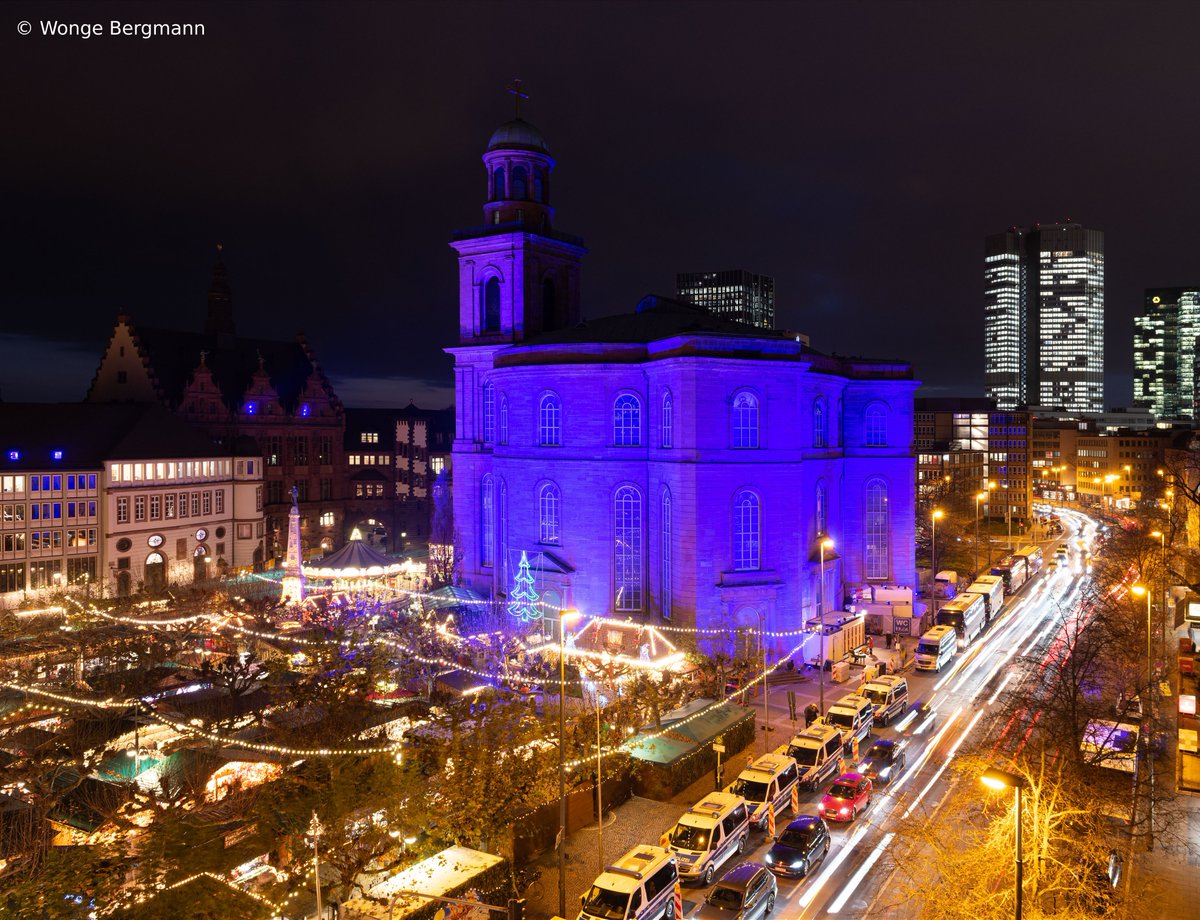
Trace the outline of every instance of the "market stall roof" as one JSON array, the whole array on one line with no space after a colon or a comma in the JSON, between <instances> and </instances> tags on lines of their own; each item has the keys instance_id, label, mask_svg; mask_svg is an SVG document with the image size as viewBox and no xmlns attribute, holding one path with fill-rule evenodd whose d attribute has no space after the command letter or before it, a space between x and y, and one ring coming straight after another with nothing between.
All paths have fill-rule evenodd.
<instances>
[{"instance_id":1,"label":"market stall roof","mask_svg":"<svg viewBox=\"0 0 1200 920\"><path fill-rule=\"evenodd\" d=\"M482 595L468 588L458 586L448 585L435 590L430 593L430 606L436 609L466 605L476 604L485 600Z\"/></svg>"},{"instance_id":2,"label":"market stall roof","mask_svg":"<svg viewBox=\"0 0 1200 920\"><path fill-rule=\"evenodd\" d=\"M302 567L305 577L323 579L336 579L370 577L397 574L401 569L401 564L368 546L360 539L353 539L337 551L322 558L315 563Z\"/></svg>"},{"instance_id":3,"label":"market stall roof","mask_svg":"<svg viewBox=\"0 0 1200 920\"><path fill-rule=\"evenodd\" d=\"M713 704L711 700L699 699L662 717L662 735L651 725L623 745L633 758L661 764L669 764L701 747L752 714L746 708L729 703Z\"/></svg>"}]
</instances>

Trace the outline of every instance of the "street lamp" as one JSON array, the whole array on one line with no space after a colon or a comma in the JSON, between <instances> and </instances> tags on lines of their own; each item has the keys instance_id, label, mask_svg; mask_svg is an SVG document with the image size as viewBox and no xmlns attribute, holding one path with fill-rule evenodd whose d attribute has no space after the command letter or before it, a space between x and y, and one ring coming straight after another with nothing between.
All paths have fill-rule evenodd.
<instances>
[{"instance_id":1,"label":"street lamp","mask_svg":"<svg viewBox=\"0 0 1200 920\"><path fill-rule=\"evenodd\" d=\"M975 576L977 579L980 573L979 562L979 534L980 512L981 502L987 498L987 492L979 492L975 497L976 512L975 517Z\"/></svg>"},{"instance_id":2,"label":"street lamp","mask_svg":"<svg viewBox=\"0 0 1200 920\"><path fill-rule=\"evenodd\" d=\"M1135 596L1146 596L1147 685L1144 702L1145 710L1145 720L1142 726L1143 747L1149 780L1148 811L1148 851L1153 851L1153 816L1154 770L1152 761L1151 740L1149 736L1153 726L1153 677L1152 654L1152 593L1148 587L1141 584L1135 584L1130 587Z\"/></svg>"},{"instance_id":3,"label":"street lamp","mask_svg":"<svg viewBox=\"0 0 1200 920\"><path fill-rule=\"evenodd\" d=\"M941 509L934 509L931 515L931 587L932 611L934 620L936 620L937 608L937 584L936 580L937 576L936 555L936 521L945 515Z\"/></svg>"},{"instance_id":4,"label":"street lamp","mask_svg":"<svg viewBox=\"0 0 1200 920\"><path fill-rule=\"evenodd\" d=\"M765 641L765 620L764 613L758 611L760 649L762 653L763 673L764 711L764 753L770 753L770 743L769 688L767 649Z\"/></svg>"},{"instance_id":5,"label":"street lamp","mask_svg":"<svg viewBox=\"0 0 1200 920\"><path fill-rule=\"evenodd\" d=\"M824 667L825 661L824 657L825 593L825 553L827 549L831 550L834 546L834 541L827 537L820 541L820 593L819 616L820 623L819 640L819 704L822 718L825 714L824 703Z\"/></svg>"},{"instance_id":6,"label":"street lamp","mask_svg":"<svg viewBox=\"0 0 1200 920\"><path fill-rule=\"evenodd\" d=\"M319 871L319 853L318 849L319 837L325 830L314 809L307 833L313 837L314 855L314 874L316 905L316 914L317 918L323 917Z\"/></svg>"},{"instance_id":7,"label":"street lamp","mask_svg":"<svg viewBox=\"0 0 1200 920\"><path fill-rule=\"evenodd\" d=\"M558 882L559 895L558 914L566 916L565 849L565 841L567 818L565 783L565 631L568 623L580 617L579 611L574 609L562 609L559 616L560 636L560 679L559 732L558 736L559 754L559 810L560 824L557 842Z\"/></svg>"},{"instance_id":8,"label":"street lamp","mask_svg":"<svg viewBox=\"0 0 1200 920\"><path fill-rule=\"evenodd\" d=\"M1016 920L1021 920L1022 914L1023 866L1022 839L1022 791L1027 785L1026 780L1021 776L989 767L981 774L981 781L990 788L998 790L1006 788L1014 788L1016 796L1016 840L1015 845L1016 903L1015 914Z\"/></svg>"}]
</instances>

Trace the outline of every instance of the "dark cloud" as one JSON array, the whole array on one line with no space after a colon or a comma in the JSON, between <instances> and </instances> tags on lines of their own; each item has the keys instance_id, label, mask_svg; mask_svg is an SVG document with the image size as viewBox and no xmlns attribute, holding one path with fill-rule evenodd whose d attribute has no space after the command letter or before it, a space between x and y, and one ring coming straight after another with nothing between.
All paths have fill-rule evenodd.
<instances>
[{"instance_id":1,"label":"dark cloud","mask_svg":"<svg viewBox=\"0 0 1200 920\"><path fill-rule=\"evenodd\" d=\"M780 324L807 332L827 350L909 358L932 386L978 391L982 384L982 240L1004 226L1071 217L1107 231L1108 401L1128 403L1132 323L1144 287L1200 280L1193 216L1200 201L1191 161L1200 140L1192 99L1200 72L1192 42L1200 24L1196 4L1010 3L605 3L518 4L8 4L0 41L8 135L2 150L5 216L0 225L6 332L66 341L96 357L119 309L153 325L199 326L213 243L224 241L240 329L254 335L308 334L324 366L338 378L381 382L374 402L404 402L426 381L449 383L450 362L440 351L457 333L455 262L446 244L451 229L480 222L483 179L480 155L492 128L511 114L503 84L519 74L532 95L527 111L559 157L555 188L558 227L586 237L585 305L591 316L627 309L647 290L671 291L675 271L741 266L777 276ZM204 22L203 39L49 39L37 35L40 20L107 20ZM73 398L85 391L92 372L65 365L44 381L46 398ZM8 361L0 373L6 395L18 384ZM24 38L12 27L25 18L36 32ZM373 384L352 388L365 401Z\"/></svg>"}]
</instances>

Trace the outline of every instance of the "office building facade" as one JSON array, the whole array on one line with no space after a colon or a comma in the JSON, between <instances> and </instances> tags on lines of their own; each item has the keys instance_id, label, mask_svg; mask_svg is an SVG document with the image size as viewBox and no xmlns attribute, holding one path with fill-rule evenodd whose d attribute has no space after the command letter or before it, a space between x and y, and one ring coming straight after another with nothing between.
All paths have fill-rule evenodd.
<instances>
[{"instance_id":1,"label":"office building facade","mask_svg":"<svg viewBox=\"0 0 1200 920\"><path fill-rule=\"evenodd\" d=\"M1197 354L1200 349L1200 285L1186 287L1148 289L1145 293L1144 312L1135 317L1134 348L1134 405L1151 411L1156 420L1197 419L1200 397L1196 385L1200 363Z\"/></svg>"},{"instance_id":2,"label":"office building facade","mask_svg":"<svg viewBox=\"0 0 1200 920\"><path fill-rule=\"evenodd\" d=\"M697 305L722 318L766 329L775 329L775 286L773 277L742 270L687 273L678 274L676 280L676 296L678 300Z\"/></svg>"},{"instance_id":3,"label":"office building facade","mask_svg":"<svg viewBox=\"0 0 1200 920\"><path fill-rule=\"evenodd\" d=\"M1065 409L1072 412L1095 413L1103 410L1104 233L1074 223L1011 229L988 237L985 246L985 391L1001 410L1033 405Z\"/></svg>"}]
</instances>

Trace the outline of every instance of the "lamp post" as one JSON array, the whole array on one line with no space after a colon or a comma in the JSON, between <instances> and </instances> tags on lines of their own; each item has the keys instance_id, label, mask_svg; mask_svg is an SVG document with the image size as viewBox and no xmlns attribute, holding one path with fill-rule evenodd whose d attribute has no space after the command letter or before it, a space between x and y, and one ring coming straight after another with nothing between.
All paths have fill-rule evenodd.
<instances>
[{"instance_id":1,"label":"lamp post","mask_svg":"<svg viewBox=\"0 0 1200 920\"><path fill-rule=\"evenodd\" d=\"M1022 831L1022 790L1028 784L1023 777L990 767L981 774L981 781L987 786L994 789L1013 788L1016 794L1015 851L1016 901L1015 914L1016 920L1022 919L1023 872Z\"/></svg>"},{"instance_id":2,"label":"lamp post","mask_svg":"<svg viewBox=\"0 0 1200 920\"><path fill-rule=\"evenodd\" d=\"M558 744L559 748L559 812L560 824L557 842L558 884L559 903L558 908L559 915L566 916L565 849L565 838L567 818L565 783L565 630L568 622L576 619L581 615L577 609L562 609L559 616L560 636L560 692Z\"/></svg>"},{"instance_id":3,"label":"lamp post","mask_svg":"<svg viewBox=\"0 0 1200 920\"><path fill-rule=\"evenodd\" d=\"M987 492L979 492L975 497L976 512L975 517L975 576L977 579L980 573L979 560L979 530L981 501L987 498Z\"/></svg>"},{"instance_id":4,"label":"lamp post","mask_svg":"<svg viewBox=\"0 0 1200 920\"><path fill-rule=\"evenodd\" d=\"M825 575L825 550L834 548L834 541L827 537L820 541L820 572L819 637L819 705L822 718L825 714L824 703L824 655Z\"/></svg>"},{"instance_id":5,"label":"lamp post","mask_svg":"<svg viewBox=\"0 0 1200 920\"><path fill-rule=\"evenodd\" d=\"M944 512L939 509L934 509L931 514L931 601L933 617L936 622L937 611L937 584L936 579L937 575L936 556L936 523L938 519L944 516Z\"/></svg>"},{"instance_id":6,"label":"lamp post","mask_svg":"<svg viewBox=\"0 0 1200 920\"><path fill-rule=\"evenodd\" d=\"M598 851L598 872L603 872L604 867L603 840L602 780L602 758L601 711L599 689L597 684L595 692L596 718L596 780Z\"/></svg>"},{"instance_id":7,"label":"lamp post","mask_svg":"<svg viewBox=\"0 0 1200 920\"><path fill-rule=\"evenodd\" d=\"M314 875L316 906L316 918L323 918L319 872L319 836L326 830L320 822L315 809L307 832L313 837L314 855Z\"/></svg>"},{"instance_id":8,"label":"lamp post","mask_svg":"<svg viewBox=\"0 0 1200 920\"><path fill-rule=\"evenodd\" d=\"M1148 586L1134 583L1130 588L1137 597L1146 596L1147 684L1144 702L1145 710L1145 720L1142 726L1143 748L1149 781L1147 817L1148 827L1148 851L1153 851L1153 817L1154 771L1150 735L1153 730L1153 693L1152 640L1152 593Z\"/></svg>"}]
</instances>

